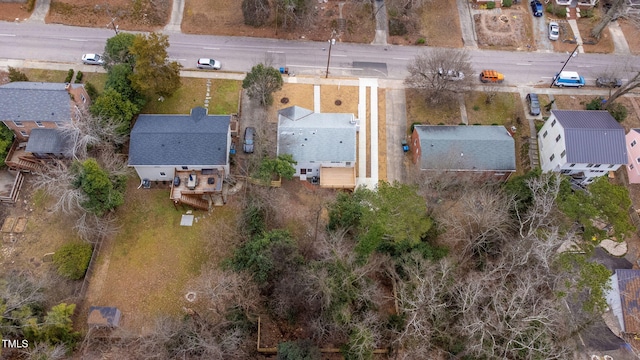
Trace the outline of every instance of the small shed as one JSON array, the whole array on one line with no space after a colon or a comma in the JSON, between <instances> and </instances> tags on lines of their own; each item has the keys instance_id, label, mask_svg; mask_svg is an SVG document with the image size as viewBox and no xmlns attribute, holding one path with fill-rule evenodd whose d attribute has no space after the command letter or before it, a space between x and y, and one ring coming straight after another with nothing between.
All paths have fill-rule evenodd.
<instances>
[{"instance_id":1,"label":"small shed","mask_svg":"<svg viewBox=\"0 0 640 360\"><path fill-rule=\"evenodd\" d=\"M91 306L89 310L88 318L87 322L90 328L98 328L102 327L113 328L119 327L120 320L122 315L119 309L115 307L95 306Z\"/></svg>"}]
</instances>

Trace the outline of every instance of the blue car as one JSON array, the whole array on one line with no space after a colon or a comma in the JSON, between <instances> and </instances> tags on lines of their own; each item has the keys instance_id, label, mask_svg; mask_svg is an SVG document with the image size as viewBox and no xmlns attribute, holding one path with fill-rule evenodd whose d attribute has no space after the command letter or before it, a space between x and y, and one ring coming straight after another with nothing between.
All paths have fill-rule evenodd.
<instances>
[{"instance_id":1,"label":"blue car","mask_svg":"<svg viewBox=\"0 0 640 360\"><path fill-rule=\"evenodd\" d=\"M543 15L543 6L541 2L537 0L532 0L530 3L533 13L534 16L537 17L542 17Z\"/></svg>"}]
</instances>

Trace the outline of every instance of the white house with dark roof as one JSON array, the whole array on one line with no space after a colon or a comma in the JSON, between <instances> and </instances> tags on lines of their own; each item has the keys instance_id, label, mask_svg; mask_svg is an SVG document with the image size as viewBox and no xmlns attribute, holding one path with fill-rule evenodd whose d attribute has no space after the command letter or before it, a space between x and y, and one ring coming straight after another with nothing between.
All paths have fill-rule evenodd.
<instances>
[{"instance_id":1,"label":"white house with dark roof","mask_svg":"<svg viewBox=\"0 0 640 360\"><path fill-rule=\"evenodd\" d=\"M174 180L175 170L190 170L217 169L224 172L225 178L229 173L229 153L231 142L229 126L230 122L230 115L208 115L206 109L201 107L192 108L190 115L153 115L143 114L139 116L131 132L129 154L129 166L134 167L140 178L152 181L159 181Z\"/></svg>"},{"instance_id":2,"label":"white house with dark roof","mask_svg":"<svg viewBox=\"0 0 640 360\"><path fill-rule=\"evenodd\" d=\"M538 133L538 142L540 154L540 164L543 172L555 171L570 176L573 182L583 185L589 184L598 177L606 174L610 171L615 171L621 166L627 164L627 152L625 144L625 135L623 127L606 111L580 110L552 110L551 115Z\"/></svg>"},{"instance_id":3,"label":"white house with dark roof","mask_svg":"<svg viewBox=\"0 0 640 360\"><path fill-rule=\"evenodd\" d=\"M314 177L319 178L320 187L341 188L355 188L356 138L357 126L354 114L340 113L315 113L310 110L297 106L293 106L278 111L277 154L291 154L297 163L295 176L303 180Z\"/></svg>"},{"instance_id":4,"label":"white house with dark roof","mask_svg":"<svg viewBox=\"0 0 640 360\"><path fill-rule=\"evenodd\" d=\"M471 126L416 125L412 134L410 146L413 162L419 166L421 170L436 172L456 172L485 180L505 180L516 171L515 144L514 139L504 126L485 126L481 125Z\"/></svg>"}]
</instances>

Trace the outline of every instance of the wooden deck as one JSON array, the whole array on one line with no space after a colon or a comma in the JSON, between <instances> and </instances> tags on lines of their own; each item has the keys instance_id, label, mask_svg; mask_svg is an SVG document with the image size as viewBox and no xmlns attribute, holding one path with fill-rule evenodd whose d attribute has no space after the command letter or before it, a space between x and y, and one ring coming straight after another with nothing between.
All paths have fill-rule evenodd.
<instances>
[{"instance_id":1,"label":"wooden deck","mask_svg":"<svg viewBox=\"0 0 640 360\"><path fill-rule=\"evenodd\" d=\"M180 203L204 210L209 210L215 202L216 198L222 194L223 188L224 171L215 169L213 170L204 170L200 171L188 170L176 170L175 175L180 178L180 183L177 187L172 183L170 195L170 199L176 203ZM189 177L194 175L197 180L195 187L189 187Z\"/></svg>"},{"instance_id":2,"label":"wooden deck","mask_svg":"<svg viewBox=\"0 0 640 360\"><path fill-rule=\"evenodd\" d=\"M29 152L25 151L26 143L19 143L18 141L14 141L9 151L5 160L5 163L10 169L25 172L42 172L46 170L46 166L42 162L42 161L36 158Z\"/></svg>"}]
</instances>

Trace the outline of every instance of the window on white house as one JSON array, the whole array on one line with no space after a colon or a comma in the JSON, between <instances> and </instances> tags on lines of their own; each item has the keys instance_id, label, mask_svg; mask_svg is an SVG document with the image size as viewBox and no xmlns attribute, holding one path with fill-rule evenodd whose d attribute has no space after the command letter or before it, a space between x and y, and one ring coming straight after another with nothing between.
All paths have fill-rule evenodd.
<instances>
[{"instance_id":1,"label":"window on white house","mask_svg":"<svg viewBox=\"0 0 640 360\"><path fill-rule=\"evenodd\" d=\"M607 167L610 168L612 168L616 165L612 164L611 164Z\"/></svg>"},{"instance_id":2,"label":"window on white house","mask_svg":"<svg viewBox=\"0 0 640 360\"><path fill-rule=\"evenodd\" d=\"M561 138L561 135L560 134L556 137L555 141L556 140L557 143Z\"/></svg>"},{"instance_id":3,"label":"window on white house","mask_svg":"<svg viewBox=\"0 0 640 360\"><path fill-rule=\"evenodd\" d=\"M305 175L307 173L307 169L300 169L300 173L301 175Z\"/></svg>"},{"instance_id":4,"label":"window on white house","mask_svg":"<svg viewBox=\"0 0 640 360\"><path fill-rule=\"evenodd\" d=\"M594 164L593 164L587 164L587 166L585 167L590 168L594 166Z\"/></svg>"},{"instance_id":5,"label":"window on white house","mask_svg":"<svg viewBox=\"0 0 640 360\"><path fill-rule=\"evenodd\" d=\"M594 168L598 168L602 165L601 164L598 164L594 165Z\"/></svg>"},{"instance_id":6,"label":"window on white house","mask_svg":"<svg viewBox=\"0 0 640 360\"><path fill-rule=\"evenodd\" d=\"M630 145L632 147L633 147L637 144L636 140L633 140Z\"/></svg>"},{"instance_id":7,"label":"window on white house","mask_svg":"<svg viewBox=\"0 0 640 360\"><path fill-rule=\"evenodd\" d=\"M555 154L552 154L550 157L550 161L553 161L555 157Z\"/></svg>"},{"instance_id":8,"label":"window on white house","mask_svg":"<svg viewBox=\"0 0 640 360\"><path fill-rule=\"evenodd\" d=\"M24 127L23 123L20 121L13 121L14 125L17 127Z\"/></svg>"},{"instance_id":9,"label":"window on white house","mask_svg":"<svg viewBox=\"0 0 640 360\"><path fill-rule=\"evenodd\" d=\"M166 173L165 172L160 172L160 176L164 176L162 177L166 176Z\"/></svg>"},{"instance_id":10,"label":"window on white house","mask_svg":"<svg viewBox=\"0 0 640 360\"><path fill-rule=\"evenodd\" d=\"M184 170L188 170L188 166L182 166L181 168Z\"/></svg>"},{"instance_id":11,"label":"window on white house","mask_svg":"<svg viewBox=\"0 0 640 360\"><path fill-rule=\"evenodd\" d=\"M568 167L573 167L577 164L573 163Z\"/></svg>"},{"instance_id":12,"label":"window on white house","mask_svg":"<svg viewBox=\"0 0 640 360\"><path fill-rule=\"evenodd\" d=\"M563 158L564 158L566 154L566 150L563 150L560 155L562 159Z\"/></svg>"},{"instance_id":13,"label":"window on white house","mask_svg":"<svg viewBox=\"0 0 640 360\"><path fill-rule=\"evenodd\" d=\"M548 136L548 131L545 131L543 134L543 138L546 138L547 134Z\"/></svg>"},{"instance_id":14,"label":"window on white house","mask_svg":"<svg viewBox=\"0 0 640 360\"><path fill-rule=\"evenodd\" d=\"M41 121L37 121L35 122L38 127L44 127L43 123Z\"/></svg>"},{"instance_id":15,"label":"window on white house","mask_svg":"<svg viewBox=\"0 0 640 360\"><path fill-rule=\"evenodd\" d=\"M314 170L312 169L307 169L307 172L310 173Z\"/></svg>"},{"instance_id":16,"label":"window on white house","mask_svg":"<svg viewBox=\"0 0 640 360\"><path fill-rule=\"evenodd\" d=\"M551 124L552 128L556 123L556 119L554 119Z\"/></svg>"}]
</instances>

